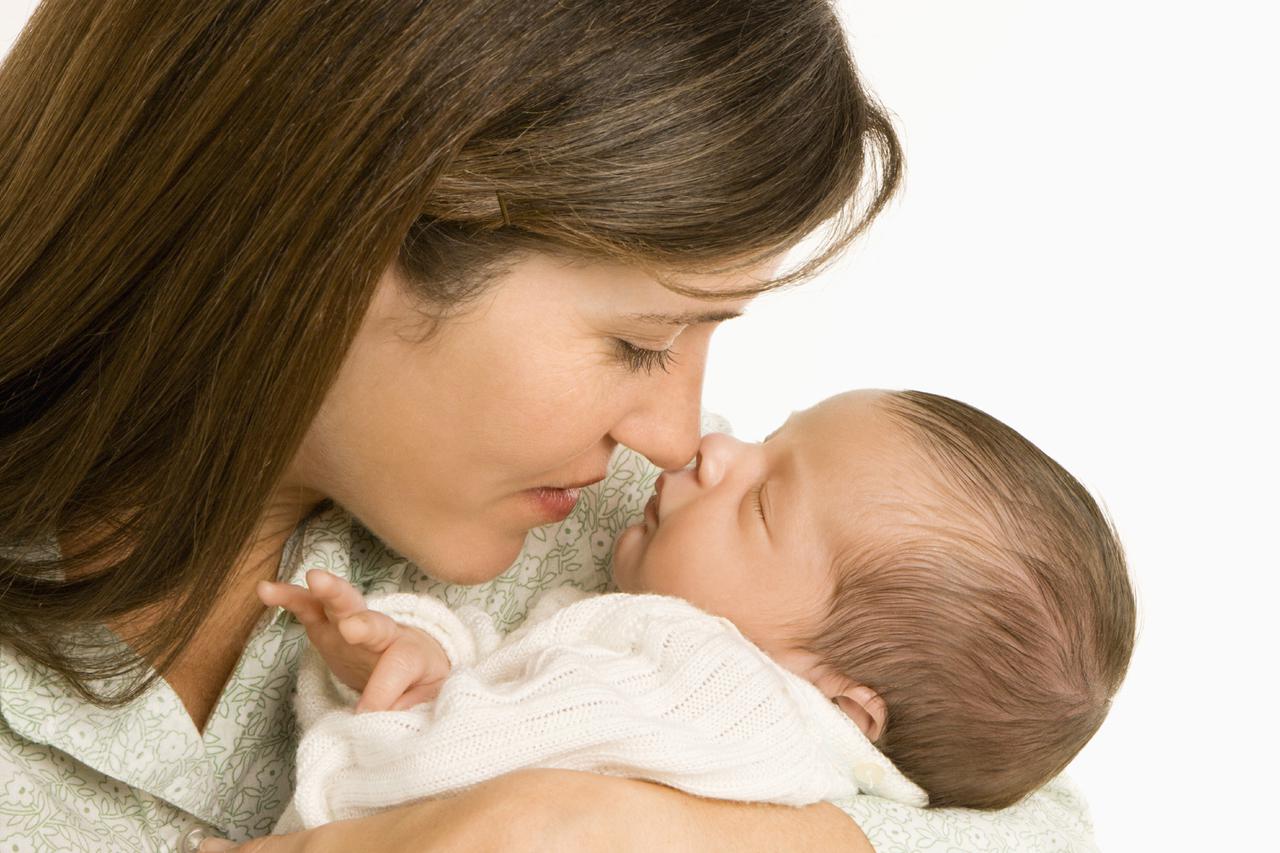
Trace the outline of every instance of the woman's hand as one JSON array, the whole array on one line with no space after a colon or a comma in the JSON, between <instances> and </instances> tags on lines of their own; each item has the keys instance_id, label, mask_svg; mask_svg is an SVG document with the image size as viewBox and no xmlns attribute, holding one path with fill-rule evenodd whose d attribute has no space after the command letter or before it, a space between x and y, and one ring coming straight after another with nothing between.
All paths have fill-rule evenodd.
<instances>
[{"instance_id":1,"label":"woman's hand","mask_svg":"<svg viewBox=\"0 0 1280 853\"><path fill-rule=\"evenodd\" d=\"M613 853L720 851L831 851L841 853L875 853L856 823L831 803L819 803L801 808L773 804L707 799L651 782L569 770L527 769L497 777L454 797L423 801L383 812L370 817L336 822L305 832L256 840L237 848L203 846L200 850L234 849L240 853L317 853L371 849L393 853L434 853L438 851L511 851L515 853L591 853L605 849Z\"/></svg>"},{"instance_id":2,"label":"woman's hand","mask_svg":"<svg viewBox=\"0 0 1280 853\"><path fill-rule=\"evenodd\" d=\"M339 681L362 694L355 711L401 710L434 699L450 670L450 661L438 642L422 630L400 624L386 614L367 609L362 593L348 582L323 570L313 569L306 574L308 588L272 581L260 581L257 594L266 605L285 607L304 625L309 639Z\"/></svg>"}]
</instances>

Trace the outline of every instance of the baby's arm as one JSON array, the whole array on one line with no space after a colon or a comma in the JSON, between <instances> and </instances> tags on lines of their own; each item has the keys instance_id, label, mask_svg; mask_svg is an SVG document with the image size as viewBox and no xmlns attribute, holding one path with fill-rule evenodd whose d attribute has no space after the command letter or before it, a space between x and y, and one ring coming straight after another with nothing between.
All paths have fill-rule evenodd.
<instances>
[{"instance_id":1,"label":"baby's arm","mask_svg":"<svg viewBox=\"0 0 1280 853\"><path fill-rule=\"evenodd\" d=\"M345 580L318 569L307 573L308 588L263 580L257 592L267 606L280 606L290 611L306 629L310 641L340 683L361 694L355 711L401 710L434 699L451 667L450 659L440 642L425 630L398 622L386 613L369 609L361 593Z\"/></svg>"},{"instance_id":2,"label":"baby's arm","mask_svg":"<svg viewBox=\"0 0 1280 853\"><path fill-rule=\"evenodd\" d=\"M646 779L707 797L802 805L857 791L844 762L833 759L808 707L788 689L783 672L726 621L693 611L693 605L656 596L591 595L540 620L530 619L477 665L459 668L442 687L438 705L378 715L327 714L302 735L297 753L294 805L304 828L357 816L417 799L447 795L504 774L531 767L563 768ZM855 728L809 684L806 699Z\"/></svg>"}]
</instances>

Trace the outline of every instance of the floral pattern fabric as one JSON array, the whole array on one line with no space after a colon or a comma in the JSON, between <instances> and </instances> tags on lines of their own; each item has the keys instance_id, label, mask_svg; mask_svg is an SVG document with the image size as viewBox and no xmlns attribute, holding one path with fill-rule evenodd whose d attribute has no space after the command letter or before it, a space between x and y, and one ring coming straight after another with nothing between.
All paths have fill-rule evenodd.
<instances>
[{"instance_id":1,"label":"floral pattern fabric","mask_svg":"<svg viewBox=\"0 0 1280 853\"><path fill-rule=\"evenodd\" d=\"M160 678L136 701L118 709L103 709L84 702L51 673L0 644L0 853L23 851L177 851L186 835L199 827L239 842L268 833L290 799L296 734L291 703L305 632L287 612L277 609L262 615L202 734L196 730L175 692ZM610 573L613 541L624 528L639 521L659 471L640 455L619 447L604 482L583 490L577 507L567 521L530 530L521 554L509 569L489 582L467 587L434 581L375 537L344 509L324 501L300 524L285 546L278 578L299 584L310 568L322 568L347 578L367 593L428 592L454 607L469 604L486 610L504 633L519 626L540 591L568 584L588 592L614 591ZM865 795L836 804L856 820L880 853L927 849L938 851L1093 851L1085 801L1065 779L1060 779L1017 806L995 813L950 809L920 810ZM730 431L724 420L705 412L702 431Z\"/></svg>"}]
</instances>

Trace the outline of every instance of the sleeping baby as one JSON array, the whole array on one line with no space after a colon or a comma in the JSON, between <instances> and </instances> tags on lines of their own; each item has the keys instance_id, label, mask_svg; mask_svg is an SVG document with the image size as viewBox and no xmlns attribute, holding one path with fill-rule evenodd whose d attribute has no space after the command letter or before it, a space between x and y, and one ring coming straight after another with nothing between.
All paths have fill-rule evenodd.
<instances>
[{"instance_id":1,"label":"sleeping baby","mask_svg":"<svg viewBox=\"0 0 1280 853\"><path fill-rule=\"evenodd\" d=\"M760 444L708 433L692 466L661 474L640 523L620 534L613 551L614 594L560 587L543 593L518 629L503 637L478 607L449 608L436 598L403 593L365 600L351 584L319 570L308 573L306 588L264 581L259 591L265 604L286 607L306 626L311 645L300 671L296 706L300 728L295 795L276 832L294 830L448 793L523 767L552 767L643 778L709 797L804 805L865 792L918 806L996 809L1012 804L1060 772L1098 729L1127 668L1135 633L1135 608L1121 547L1097 504L1072 476L1011 428L969 406L931 393L866 390L843 393L795 414Z\"/></svg>"}]
</instances>

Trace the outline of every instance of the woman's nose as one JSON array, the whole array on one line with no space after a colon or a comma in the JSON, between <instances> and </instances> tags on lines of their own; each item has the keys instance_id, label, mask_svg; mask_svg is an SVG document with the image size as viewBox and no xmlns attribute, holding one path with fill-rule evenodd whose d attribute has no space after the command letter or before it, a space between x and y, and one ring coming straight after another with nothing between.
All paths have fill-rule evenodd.
<instances>
[{"instance_id":1,"label":"woman's nose","mask_svg":"<svg viewBox=\"0 0 1280 853\"><path fill-rule=\"evenodd\" d=\"M694 351L683 354L688 361L675 367L671 373L644 388L641 397L610 433L618 442L645 456L658 467L667 470L680 469L688 464L698 450L701 419L701 398L705 351L704 347L701 352Z\"/></svg>"}]
</instances>

